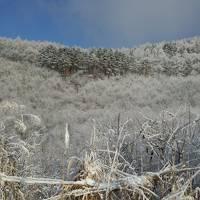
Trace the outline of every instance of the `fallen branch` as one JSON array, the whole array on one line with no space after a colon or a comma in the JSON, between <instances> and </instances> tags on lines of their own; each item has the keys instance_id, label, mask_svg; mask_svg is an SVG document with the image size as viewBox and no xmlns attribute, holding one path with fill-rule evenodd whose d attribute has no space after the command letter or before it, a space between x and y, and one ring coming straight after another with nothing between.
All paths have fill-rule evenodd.
<instances>
[{"instance_id":1,"label":"fallen branch","mask_svg":"<svg viewBox=\"0 0 200 200\"><path fill-rule=\"evenodd\" d=\"M106 182L98 183L94 180L90 179L87 179L79 181L64 181L60 179L39 178L28 177L8 176L4 174L0 173L0 181L13 182L21 183L22 184L44 184L55 185L76 186L81 186L85 189L78 189L71 191L68 192L69 195L81 196L83 195L95 193L104 192L109 188L110 192L111 191L118 189L127 188L136 188L140 187L147 190L149 193L149 186L152 185L151 181L153 180L153 176L133 176L122 178L118 180L111 181L110 183ZM151 194L155 195L152 191Z\"/></svg>"},{"instance_id":2,"label":"fallen branch","mask_svg":"<svg viewBox=\"0 0 200 200\"><path fill-rule=\"evenodd\" d=\"M40 184L59 185L72 185L77 186L75 185L82 186L87 186L94 187L98 186L99 189L102 189L107 188L108 185L107 182L103 183L98 183L94 180L90 179L87 179L79 181L65 181L61 179L40 178L28 177L9 176L8 176L2 173L0 173L0 181L13 182L24 184ZM118 180L114 181L113 180L111 186L115 189L123 185L143 185L146 180L147 177L145 176L129 176L131 177L122 178Z\"/></svg>"},{"instance_id":3,"label":"fallen branch","mask_svg":"<svg viewBox=\"0 0 200 200\"><path fill-rule=\"evenodd\" d=\"M13 176L8 176L2 173L0 173L0 181L12 182L24 184L41 184L58 185L72 185L85 186L93 186L93 184L91 185L91 183L90 182L86 180L76 181L65 181L61 179L57 179L43 178L23 177Z\"/></svg>"}]
</instances>

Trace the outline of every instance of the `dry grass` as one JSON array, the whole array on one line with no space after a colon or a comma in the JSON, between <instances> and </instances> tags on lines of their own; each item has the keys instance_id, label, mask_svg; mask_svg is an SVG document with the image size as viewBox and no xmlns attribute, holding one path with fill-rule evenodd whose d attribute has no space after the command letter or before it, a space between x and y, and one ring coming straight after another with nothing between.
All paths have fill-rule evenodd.
<instances>
[{"instance_id":1,"label":"dry grass","mask_svg":"<svg viewBox=\"0 0 200 200\"><path fill-rule=\"evenodd\" d=\"M20 109L21 107L14 103L7 102L2 105L1 109L5 116L1 123L0 152L0 173L1 184L0 191L1 199L5 200L12 199L18 200L31 199L66 200L91 200L144 199L148 200L161 199L165 200L184 199L200 199L198 184L200 169L199 162L194 165L189 163L192 161L185 159L190 146L198 152L198 145L195 141L199 135L199 118L193 119L189 112L189 118L188 122L180 120L180 115L165 111L157 121L153 121L148 118L141 126L141 131L137 134L140 134L146 147L151 148L151 152L155 152L155 157L159 158L160 162L159 164L160 168L156 172L142 170L138 173L134 165L138 163L131 164L124 156L124 146L130 138L126 128L131 121L129 119L122 123L119 115L117 119L117 125L107 133L118 137L114 146L110 144L108 140L106 141L104 137L100 139L94 127L88 150L86 151L85 155L82 159L74 157L69 159L67 172L74 167L73 162L77 161L81 164L79 170L72 181L44 178L36 178L28 177L34 169L28 165L32 164L30 157L35 155L35 149L37 145L33 146L30 141L33 137L27 136L24 140L19 133L19 128L16 126L11 126L12 133L6 132L6 120L10 119L8 114L12 114L13 120L13 124L17 119L17 113L23 116L31 116L38 124L40 120L37 116L29 115L25 115ZM99 149L99 145L102 142L106 143L106 149ZM23 130L23 135L27 132ZM54 194L49 192L54 190ZM148 156L153 156L152 153Z\"/></svg>"}]
</instances>

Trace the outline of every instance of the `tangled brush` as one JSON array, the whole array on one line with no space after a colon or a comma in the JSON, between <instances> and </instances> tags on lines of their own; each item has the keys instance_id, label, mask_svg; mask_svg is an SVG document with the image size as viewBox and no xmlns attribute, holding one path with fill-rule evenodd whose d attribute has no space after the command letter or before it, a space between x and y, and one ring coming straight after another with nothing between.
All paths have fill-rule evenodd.
<instances>
[{"instance_id":1,"label":"tangled brush","mask_svg":"<svg viewBox=\"0 0 200 200\"><path fill-rule=\"evenodd\" d=\"M24 113L17 104L13 104L5 103L1 109L1 124L0 129L1 133L0 138L0 194L1 199L6 200L42 199L47 200L115 200L119 199L123 200L127 199L134 200L154 200L158 199L167 200L184 199L190 200L200 199L199 180L200 167L198 156L193 163L190 157L186 156L194 151L199 152L198 139L199 135L199 119L190 115L188 123L183 120L180 121L176 115L172 114L157 121L148 119L144 121L140 128L143 130L136 133L138 140L141 136L142 145L151 149L156 155L149 154L148 151L146 156L155 156L159 161L160 168L156 171L151 171L145 170L137 171L137 157L133 157L135 162L126 159L125 155L127 144L130 145L130 135L127 127L132 120L121 122L119 115L117 121L117 126L109 129L107 135L111 140L107 140L106 137L98 136L95 128L88 148L83 158L71 157L68 161L68 166L66 170L69 174L79 165L78 169L73 177L73 180L68 180L45 178L34 178L29 176L34 174L35 167L33 158L35 154L35 148L40 145L37 141L41 129L40 125L41 119L35 115ZM111 144L112 138L109 134L118 138L113 138L115 145ZM105 144L100 148L101 143ZM50 191L55 191L53 195ZM189 152L191 148L192 152Z\"/></svg>"},{"instance_id":2,"label":"tangled brush","mask_svg":"<svg viewBox=\"0 0 200 200\"><path fill-rule=\"evenodd\" d=\"M34 159L34 155L38 145L37 142L38 138L42 136L42 126L41 121L39 117L35 115L25 113L25 106L12 102L4 101L0 103L0 173L4 174L8 176L27 176L35 173L35 166L33 166ZM0 188L0 199L6 200L9 199L22 200L27 199L28 195L25 193L26 187L22 184L17 183L13 182L1 181Z\"/></svg>"}]
</instances>

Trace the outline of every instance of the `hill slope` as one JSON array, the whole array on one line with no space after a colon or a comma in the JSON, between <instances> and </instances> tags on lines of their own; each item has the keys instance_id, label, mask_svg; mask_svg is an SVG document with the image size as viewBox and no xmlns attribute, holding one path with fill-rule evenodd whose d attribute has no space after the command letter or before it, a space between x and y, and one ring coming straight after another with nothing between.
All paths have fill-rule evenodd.
<instances>
[{"instance_id":1,"label":"hill slope","mask_svg":"<svg viewBox=\"0 0 200 200\"><path fill-rule=\"evenodd\" d=\"M134 49L120 49L119 51L134 63L128 65L128 70L121 76L108 76L101 71L88 71L81 68L76 69L63 77L58 69L52 70L52 63L42 67L39 61L41 51L50 46L58 50L67 48L60 45L54 44L0 39L0 97L1 101L5 100L14 101L20 104L23 104L30 108L30 112L39 114L46 124L47 130L45 153L44 157L50 162L56 158L62 160L64 149L64 144L63 140L65 131L65 126L66 122L70 124L71 148L71 154L79 154L81 149L87 144L92 131L93 119L96 121L96 126L101 127L105 126L110 127L116 120L117 115L121 113L122 121L129 117L133 119L132 130L138 131L138 118L144 122L144 115L149 118L157 118L160 112L164 109L175 112L180 108L182 109L187 104L191 104L191 111L195 113L200 113L200 80L199 76L200 68L200 38L193 38L189 40L183 40L175 42L144 45ZM60 62L65 63L57 58L51 61L58 67ZM140 66L143 70L144 66L150 67L151 71L144 71L140 73ZM80 51L89 55L90 50L80 49ZM180 70L185 71L182 75L187 75L187 77L181 76ZM160 68L165 69L164 73L160 73ZM75 60L67 60L74 63L79 62ZM95 75L95 72L97 76L90 76L89 74ZM179 71L175 70L178 65ZM138 70L133 71L133 68ZM115 66L117 70L118 65ZM145 74L145 76L138 74Z\"/></svg>"},{"instance_id":2,"label":"hill slope","mask_svg":"<svg viewBox=\"0 0 200 200\"><path fill-rule=\"evenodd\" d=\"M37 66L50 68L59 72L65 76L77 72L84 74L92 74L97 77L101 74L108 76L131 73L143 75L165 74L168 75L179 75L186 76L200 73L199 67L200 63L200 37L194 37L194 38L170 42L163 42L155 44L145 44L135 48L129 49L113 49L97 48L87 49L68 47L56 44L45 42L31 42L16 40L0 39L0 57L2 57L13 61L34 63Z\"/></svg>"}]
</instances>

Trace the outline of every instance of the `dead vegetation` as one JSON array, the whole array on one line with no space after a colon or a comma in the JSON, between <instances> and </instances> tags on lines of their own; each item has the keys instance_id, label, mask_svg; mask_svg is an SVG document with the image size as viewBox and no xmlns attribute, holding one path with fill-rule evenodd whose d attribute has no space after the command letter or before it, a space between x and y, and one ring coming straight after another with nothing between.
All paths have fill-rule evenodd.
<instances>
[{"instance_id":1,"label":"dead vegetation","mask_svg":"<svg viewBox=\"0 0 200 200\"><path fill-rule=\"evenodd\" d=\"M174 114L164 110L158 118L153 120L146 117L138 123L140 126L137 133L131 133L129 127L131 123L130 119L123 121L119 115L114 126L108 127L106 132L102 132L98 131L98 124L94 123L94 127L91 138L83 158L72 157L68 159L68 165L64 169L70 174L79 162L79 168L71 180L56 179L50 178L38 178L39 170L35 160L40 144L44 127L39 117L29 114L24 111L25 107L12 102L1 102L0 153L0 179L1 183L0 190L0 199L7 200L13 199L18 200L30 199L61 200L92 200L143 199L148 200L161 199L165 200L186 199L200 199L199 180L200 167L199 164L199 141L200 119L191 113L188 105L187 112L181 111Z\"/></svg>"}]
</instances>

